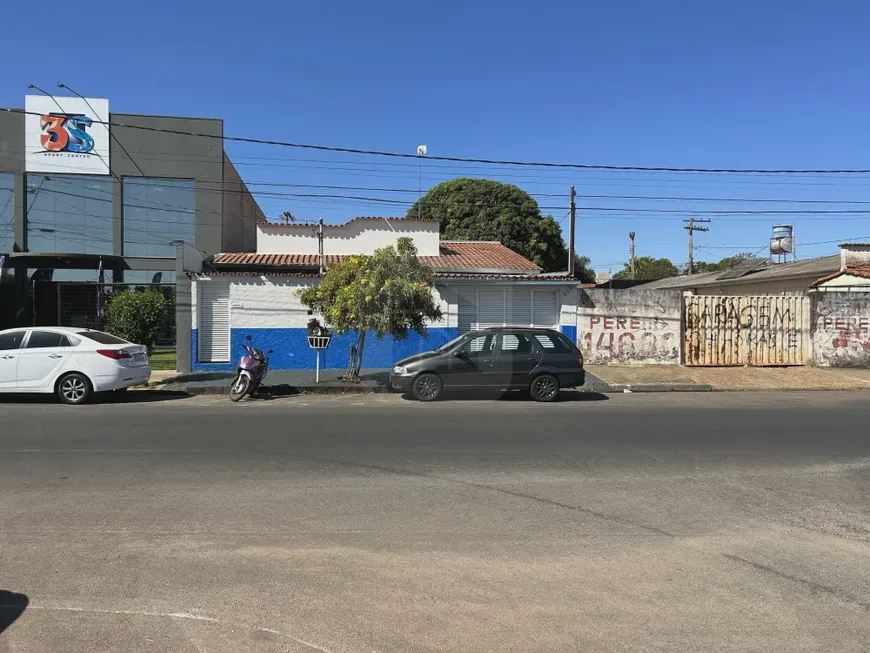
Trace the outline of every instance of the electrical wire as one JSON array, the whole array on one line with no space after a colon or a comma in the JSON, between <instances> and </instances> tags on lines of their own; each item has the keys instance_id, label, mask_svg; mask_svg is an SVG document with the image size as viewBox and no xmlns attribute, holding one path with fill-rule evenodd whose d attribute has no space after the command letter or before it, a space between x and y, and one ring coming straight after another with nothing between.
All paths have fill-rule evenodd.
<instances>
[{"instance_id":1,"label":"electrical wire","mask_svg":"<svg viewBox=\"0 0 870 653\"><path fill-rule=\"evenodd\" d=\"M495 165L506 165L530 167L627 171L696 173L729 174L790 174L794 175L815 174L870 174L870 169L779 169L678 167L542 162L428 155L424 158L428 160ZM248 137L242 137L200 133L191 131L162 128L93 119L93 122L115 128L136 129L144 131L214 139L225 141L277 146L300 149L417 160L419 156L415 154L377 150L309 144ZM31 112L21 109L3 108L2 111L27 115L42 115L38 112Z\"/></svg>"}]
</instances>

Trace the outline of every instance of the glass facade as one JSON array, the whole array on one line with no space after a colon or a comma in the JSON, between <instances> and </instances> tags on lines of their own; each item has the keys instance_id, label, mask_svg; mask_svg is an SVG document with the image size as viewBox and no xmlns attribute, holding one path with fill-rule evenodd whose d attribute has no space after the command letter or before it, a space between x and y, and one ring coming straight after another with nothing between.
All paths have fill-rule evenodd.
<instances>
[{"instance_id":1,"label":"glass facade","mask_svg":"<svg viewBox=\"0 0 870 653\"><path fill-rule=\"evenodd\" d=\"M12 252L14 240L14 210L15 206L14 197L14 176L10 173L0 173L0 254Z\"/></svg>"},{"instance_id":2,"label":"glass facade","mask_svg":"<svg viewBox=\"0 0 870 653\"><path fill-rule=\"evenodd\" d=\"M174 285L176 276L174 270L125 270L123 274L123 282L126 284L153 284L151 283Z\"/></svg>"},{"instance_id":3,"label":"glass facade","mask_svg":"<svg viewBox=\"0 0 870 653\"><path fill-rule=\"evenodd\" d=\"M176 251L174 240L182 240L193 243L195 239L195 180L146 178L125 178L123 182L124 224L124 256L174 257Z\"/></svg>"},{"instance_id":4,"label":"glass facade","mask_svg":"<svg viewBox=\"0 0 870 653\"><path fill-rule=\"evenodd\" d=\"M112 201L113 197L112 178L80 175L27 175L26 180L27 251L38 253L66 253L113 254Z\"/></svg>"}]
</instances>

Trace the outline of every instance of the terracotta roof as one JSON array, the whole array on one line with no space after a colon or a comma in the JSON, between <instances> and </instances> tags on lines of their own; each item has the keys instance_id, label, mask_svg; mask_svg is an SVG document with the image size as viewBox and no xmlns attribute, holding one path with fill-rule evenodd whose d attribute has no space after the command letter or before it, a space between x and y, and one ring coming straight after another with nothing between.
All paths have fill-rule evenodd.
<instances>
[{"instance_id":1,"label":"terracotta roof","mask_svg":"<svg viewBox=\"0 0 870 653\"><path fill-rule=\"evenodd\" d=\"M530 273L537 273L541 268L498 242L470 242L441 242L439 256L420 256L420 261L438 271L464 273L501 273L505 272ZM218 266L281 267L313 268L319 265L318 256L313 254L220 253L215 256L213 263ZM341 260L343 256L327 255L326 260L327 264Z\"/></svg>"},{"instance_id":2,"label":"terracotta roof","mask_svg":"<svg viewBox=\"0 0 870 653\"><path fill-rule=\"evenodd\" d=\"M319 267L319 257L315 254L271 254L249 253L222 253L216 255L213 262L220 265L231 265L269 267L277 266L298 267ZM343 257L332 255L327 255L326 260L327 264L340 261Z\"/></svg>"},{"instance_id":3,"label":"terracotta roof","mask_svg":"<svg viewBox=\"0 0 870 653\"><path fill-rule=\"evenodd\" d=\"M542 269L524 257L498 242L461 241L442 241L440 245L440 255L436 257L432 256L421 256L419 261L437 270L467 271L472 270L512 270L531 272L536 272Z\"/></svg>"},{"instance_id":4,"label":"terracotta roof","mask_svg":"<svg viewBox=\"0 0 870 653\"><path fill-rule=\"evenodd\" d=\"M438 221L431 218L401 217L375 216L359 216L340 224L324 224L324 228L338 228L354 222L366 220L371 221L380 221L384 220L393 221L418 220L429 221ZM311 222L291 223L270 222L267 220L261 220L256 223L261 226L280 228L310 228L317 225Z\"/></svg>"},{"instance_id":5,"label":"terracotta roof","mask_svg":"<svg viewBox=\"0 0 870 653\"><path fill-rule=\"evenodd\" d=\"M847 275L870 279L870 266L851 266L821 278L815 281L812 286L818 286L826 282L844 275Z\"/></svg>"}]
</instances>

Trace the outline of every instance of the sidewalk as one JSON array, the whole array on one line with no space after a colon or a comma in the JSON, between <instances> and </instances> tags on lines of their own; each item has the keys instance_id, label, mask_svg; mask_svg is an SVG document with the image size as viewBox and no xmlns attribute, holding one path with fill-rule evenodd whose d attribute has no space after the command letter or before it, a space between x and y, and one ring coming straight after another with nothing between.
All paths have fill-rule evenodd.
<instances>
[{"instance_id":1,"label":"sidewalk","mask_svg":"<svg viewBox=\"0 0 870 653\"><path fill-rule=\"evenodd\" d=\"M344 369L320 370L320 384L315 381L315 370L270 370L262 387L273 395L290 395L302 393L334 393L361 394L388 391L389 377L389 369L364 369L360 369L360 383L351 383L338 378L346 373ZM232 372L193 372L179 375L177 372L153 371L148 389L180 391L192 394L228 394L232 382L236 375Z\"/></svg>"},{"instance_id":2,"label":"sidewalk","mask_svg":"<svg viewBox=\"0 0 870 653\"><path fill-rule=\"evenodd\" d=\"M870 369L794 367L685 367L673 365L643 366L604 366L588 365L587 370L587 387L598 392L688 392L765 390L770 391L843 390L870 389ZM369 393L388 392L389 369L362 369L358 385L338 379L345 370L321 370L320 383L316 383L314 370L270 370L264 386L271 395L288 395L306 393ZM196 372L180 375L171 371L153 371L148 389L186 392L190 394L226 394L235 375L231 372Z\"/></svg>"},{"instance_id":3,"label":"sidewalk","mask_svg":"<svg viewBox=\"0 0 870 653\"><path fill-rule=\"evenodd\" d=\"M592 382L593 387L602 391L621 391L626 388L637 392L666 391L737 391L760 390L774 391L870 389L870 369L821 368L800 366L786 367L686 367L674 365L642 366L590 366L586 368L588 373L600 379L600 383Z\"/></svg>"}]
</instances>

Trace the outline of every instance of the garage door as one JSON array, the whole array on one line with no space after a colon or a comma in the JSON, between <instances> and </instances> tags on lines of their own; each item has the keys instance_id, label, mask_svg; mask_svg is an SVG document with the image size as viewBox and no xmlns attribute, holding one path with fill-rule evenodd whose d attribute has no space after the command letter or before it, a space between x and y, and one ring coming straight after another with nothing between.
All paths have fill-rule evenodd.
<instances>
[{"instance_id":1,"label":"garage door","mask_svg":"<svg viewBox=\"0 0 870 653\"><path fill-rule=\"evenodd\" d=\"M559 296L557 290L510 287L474 287L464 288L458 291L458 324L460 332L495 326L532 326L552 328L558 326L559 316Z\"/></svg>"},{"instance_id":2,"label":"garage door","mask_svg":"<svg viewBox=\"0 0 870 653\"><path fill-rule=\"evenodd\" d=\"M230 315L229 282L225 280L199 281L197 285L198 297L198 362L230 362Z\"/></svg>"}]
</instances>

